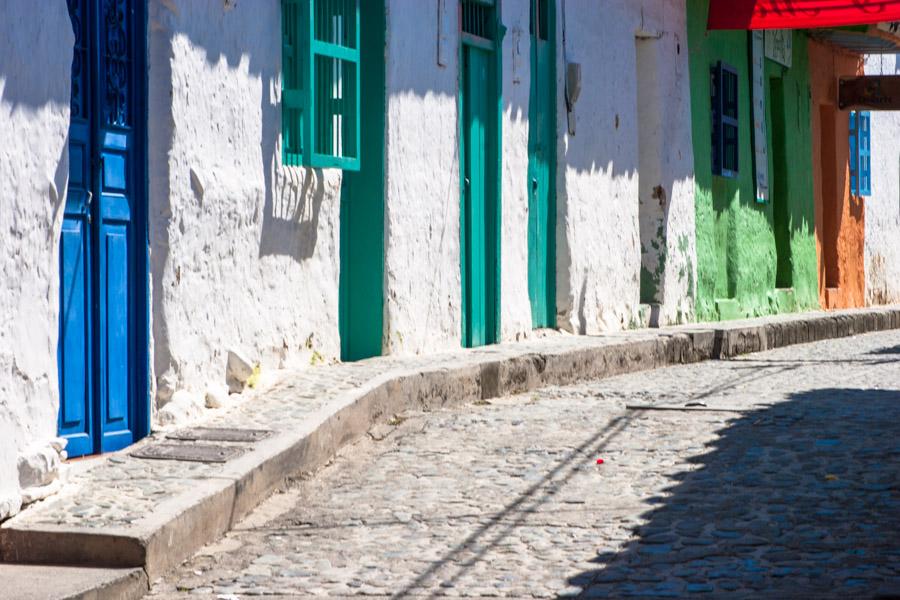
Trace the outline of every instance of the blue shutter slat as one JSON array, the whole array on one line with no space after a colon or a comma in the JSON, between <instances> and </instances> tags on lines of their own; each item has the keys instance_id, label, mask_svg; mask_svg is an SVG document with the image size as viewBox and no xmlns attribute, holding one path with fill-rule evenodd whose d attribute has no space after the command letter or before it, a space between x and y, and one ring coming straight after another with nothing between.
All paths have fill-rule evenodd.
<instances>
[{"instance_id":1,"label":"blue shutter slat","mask_svg":"<svg viewBox=\"0 0 900 600\"><path fill-rule=\"evenodd\" d=\"M859 196L871 196L871 121L870 112L860 112L858 118L858 122L859 140L858 144L859 150L859 157L858 168L860 185L859 186Z\"/></svg>"},{"instance_id":2,"label":"blue shutter slat","mask_svg":"<svg viewBox=\"0 0 900 600\"><path fill-rule=\"evenodd\" d=\"M849 160L850 186L851 194L858 195L859 191L858 182L859 184L858 167L859 158L858 147L857 115L856 111L851 111L849 117Z\"/></svg>"}]
</instances>

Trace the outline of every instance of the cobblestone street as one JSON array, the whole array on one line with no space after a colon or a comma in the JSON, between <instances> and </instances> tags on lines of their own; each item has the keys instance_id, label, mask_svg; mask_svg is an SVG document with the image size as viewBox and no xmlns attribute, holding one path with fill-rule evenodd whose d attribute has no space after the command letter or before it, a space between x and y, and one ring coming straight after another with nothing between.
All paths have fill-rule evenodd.
<instances>
[{"instance_id":1,"label":"cobblestone street","mask_svg":"<svg viewBox=\"0 0 900 600\"><path fill-rule=\"evenodd\" d=\"M154 582L151 596L162 598L405 596L528 597L677 597L692 596L869 598L900 593L900 332L888 332L785 348L728 361L673 367L523 395L442 412L401 414L343 452L331 465L268 500L225 538L203 550L166 579Z\"/></svg>"}]
</instances>

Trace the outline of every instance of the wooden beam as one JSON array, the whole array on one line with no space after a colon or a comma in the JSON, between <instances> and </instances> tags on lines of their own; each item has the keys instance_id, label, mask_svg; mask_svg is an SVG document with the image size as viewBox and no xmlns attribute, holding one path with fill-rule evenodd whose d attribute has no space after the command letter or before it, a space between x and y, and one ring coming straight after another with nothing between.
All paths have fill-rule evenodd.
<instances>
[{"instance_id":1,"label":"wooden beam","mask_svg":"<svg viewBox=\"0 0 900 600\"><path fill-rule=\"evenodd\" d=\"M900 75L889 75L885 76L866 76L851 78L839 78L839 108L843 110L860 108L870 110L900 110Z\"/></svg>"}]
</instances>

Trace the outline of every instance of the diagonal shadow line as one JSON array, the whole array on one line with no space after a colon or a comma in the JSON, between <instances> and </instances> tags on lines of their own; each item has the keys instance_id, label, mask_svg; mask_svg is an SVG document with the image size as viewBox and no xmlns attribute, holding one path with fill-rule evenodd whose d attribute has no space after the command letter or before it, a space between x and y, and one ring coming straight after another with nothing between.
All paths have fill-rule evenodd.
<instances>
[{"instance_id":1,"label":"diagonal shadow line","mask_svg":"<svg viewBox=\"0 0 900 600\"><path fill-rule=\"evenodd\" d=\"M526 490L513 502L508 505L441 558L436 561L408 585L391 596L395 599L404 598L420 587L440 569L445 565L454 562L459 555L495 527L501 524L506 524L468 563L473 564L489 550L509 535L512 530L520 524L530 512L547 501L550 493L531 499L541 488L563 472L563 476L556 481L563 484L574 475L578 467L570 464L576 457L590 451L597 453L616 436L625 430L634 415L616 417L600 431L585 441L558 462L554 468ZM465 569L460 569L448 582L455 582L463 573ZM520 515L509 521L504 519L519 511ZM430 598L437 597L431 593Z\"/></svg>"},{"instance_id":2,"label":"diagonal shadow line","mask_svg":"<svg viewBox=\"0 0 900 600\"><path fill-rule=\"evenodd\" d=\"M801 364L790 364L780 367L761 367L753 368L751 372L710 387L704 391L690 396L691 400L695 400L710 397L738 385L747 383L788 371L798 370L806 365Z\"/></svg>"}]
</instances>

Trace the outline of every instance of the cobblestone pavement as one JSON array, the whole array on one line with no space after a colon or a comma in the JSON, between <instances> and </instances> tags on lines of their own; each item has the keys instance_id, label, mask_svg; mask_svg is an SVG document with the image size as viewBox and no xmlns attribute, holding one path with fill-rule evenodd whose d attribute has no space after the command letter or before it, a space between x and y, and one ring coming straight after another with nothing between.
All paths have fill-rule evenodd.
<instances>
[{"instance_id":1,"label":"cobblestone pavement","mask_svg":"<svg viewBox=\"0 0 900 600\"><path fill-rule=\"evenodd\" d=\"M346 449L329 467L268 500L224 539L208 547L166 579L155 582L150 596L184 598L405 596L546 597L762 597L869 598L900 593L900 332L888 332L786 348L729 361L667 368L427 414L409 414L371 432L369 438Z\"/></svg>"},{"instance_id":2,"label":"cobblestone pavement","mask_svg":"<svg viewBox=\"0 0 900 600\"><path fill-rule=\"evenodd\" d=\"M298 430L338 396L361 388L386 372L432 368L436 365L473 365L486 356L499 359L532 351L546 352L575 350L600 344L615 344L626 340L653 339L657 333L633 331L593 338L586 336L557 336L525 342L487 347L471 351L412 357L380 357L374 360L321 366L293 373L286 372L279 383L261 393L251 393L239 403L209 413L199 422L189 424L211 427L268 429L279 433ZM26 527L57 526L97 530L113 527L126 531L143 524L151 514L163 504L191 492L199 480L219 477L227 465L177 461L148 461L119 453L82 462L69 476L69 485L60 493L22 513L15 518L16 523ZM142 442L148 444L164 437L164 432Z\"/></svg>"}]
</instances>

